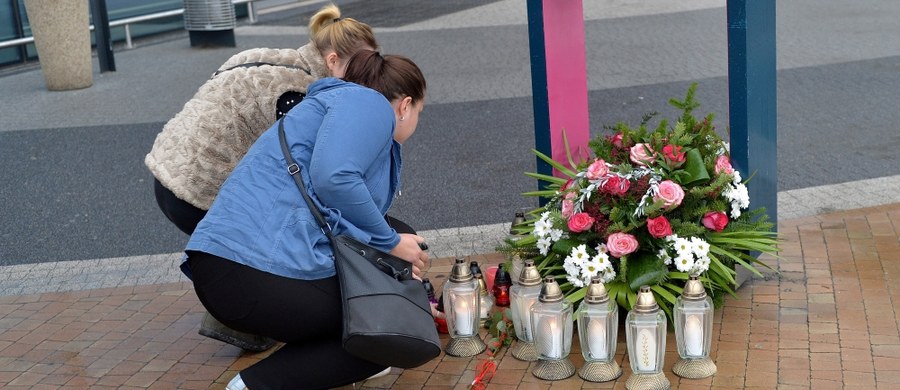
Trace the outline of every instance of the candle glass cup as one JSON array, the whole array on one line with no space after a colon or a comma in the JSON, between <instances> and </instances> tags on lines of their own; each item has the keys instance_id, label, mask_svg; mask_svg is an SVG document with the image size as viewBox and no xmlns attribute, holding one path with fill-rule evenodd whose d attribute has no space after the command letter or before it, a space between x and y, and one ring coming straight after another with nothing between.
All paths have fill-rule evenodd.
<instances>
[{"instance_id":1,"label":"candle glass cup","mask_svg":"<svg viewBox=\"0 0 900 390\"><path fill-rule=\"evenodd\" d=\"M626 321L626 335L630 365L635 374L658 374L662 372L664 360L666 340L666 319L663 311L657 311L649 313L640 313L633 311L629 312Z\"/></svg>"},{"instance_id":2,"label":"candle glass cup","mask_svg":"<svg viewBox=\"0 0 900 390\"><path fill-rule=\"evenodd\" d=\"M617 303L609 298L599 278L593 278L586 294L575 314L577 325L581 350L585 363L578 372L582 379L593 382L605 382L613 380L621 376L622 372L621 368L615 360L618 332L618 323L619 319Z\"/></svg>"},{"instance_id":3,"label":"candle glass cup","mask_svg":"<svg viewBox=\"0 0 900 390\"><path fill-rule=\"evenodd\" d=\"M474 278L464 260L457 258L450 277L444 285L443 292L444 306L450 339L444 351L449 355L460 357L473 356L485 350L486 346L479 336L478 331L480 323L480 285L478 279Z\"/></svg>"},{"instance_id":4,"label":"candle glass cup","mask_svg":"<svg viewBox=\"0 0 900 390\"><path fill-rule=\"evenodd\" d=\"M680 377L692 379L706 378L715 374L717 370L716 365L709 357L713 326L712 321L714 307L711 298L707 295L698 275L690 275L681 295L676 300L673 310L677 351L680 358L673 367L673 372Z\"/></svg>"},{"instance_id":5,"label":"candle glass cup","mask_svg":"<svg viewBox=\"0 0 900 390\"><path fill-rule=\"evenodd\" d=\"M511 348L511 354L517 359L525 361L536 361L538 357L537 351L534 345L534 337L530 320L530 312L532 307L538 300L541 287L539 283L531 286L519 284L513 285L510 290L511 312L512 320L518 342L515 347Z\"/></svg>"},{"instance_id":6,"label":"candle glass cup","mask_svg":"<svg viewBox=\"0 0 900 390\"><path fill-rule=\"evenodd\" d=\"M678 296L674 312L676 342L679 356L683 359L701 359L709 356L711 340L713 305L709 296L702 300L690 301Z\"/></svg>"},{"instance_id":7,"label":"candle glass cup","mask_svg":"<svg viewBox=\"0 0 900 390\"><path fill-rule=\"evenodd\" d=\"M544 280L538 300L530 309L530 325L538 354L538 362L532 372L536 377L547 380L562 380L575 374L575 366L568 358L571 348L574 321L572 304L565 298L553 276L547 276Z\"/></svg>"}]
</instances>

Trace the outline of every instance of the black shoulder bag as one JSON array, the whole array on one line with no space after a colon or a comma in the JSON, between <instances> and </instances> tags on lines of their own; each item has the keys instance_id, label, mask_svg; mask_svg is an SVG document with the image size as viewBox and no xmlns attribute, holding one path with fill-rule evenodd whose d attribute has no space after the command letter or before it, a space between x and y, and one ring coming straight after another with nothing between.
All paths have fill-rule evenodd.
<instances>
[{"instance_id":1,"label":"black shoulder bag","mask_svg":"<svg viewBox=\"0 0 900 390\"><path fill-rule=\"evenodd\" d=\"M278 124L279 138L288 169L315 219L330 241L334 254L334 260L342 294L343 316L343 348L350 354L380 365L404 368L415 368L440 355L441 348L426 292L421 282L412 278L411 263L371 247L345 234L334 236L331 228L309 196L302 179L300 166L293 160L286 139L282 118Z\"/></svg>"}]
</instances>

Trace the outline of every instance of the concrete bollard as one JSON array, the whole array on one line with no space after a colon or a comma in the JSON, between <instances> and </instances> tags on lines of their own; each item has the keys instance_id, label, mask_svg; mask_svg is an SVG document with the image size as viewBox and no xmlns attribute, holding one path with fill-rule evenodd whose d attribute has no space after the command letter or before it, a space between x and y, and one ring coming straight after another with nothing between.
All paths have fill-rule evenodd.
<instances>
[{"instance_id":1,"label":"concrete bollard","mask_svg":"<svg viewBox=\"0 0 900 390\"><path fill-rule=\"evenodd\" d=\"M25 6L40 64L48 89L54 91L81 89L92 85L91 45L88 12L88 0L24 0Z\"/></svg>"}]
</instances>

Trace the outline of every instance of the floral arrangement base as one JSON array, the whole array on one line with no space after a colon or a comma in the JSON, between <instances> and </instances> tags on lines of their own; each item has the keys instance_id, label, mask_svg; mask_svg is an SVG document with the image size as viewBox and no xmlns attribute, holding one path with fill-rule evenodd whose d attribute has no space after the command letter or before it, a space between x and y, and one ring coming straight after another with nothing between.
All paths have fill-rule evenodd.
<instances>
[{"instance_id":1,"label":"floral arrangement base","mask_svg":"<svg viewBox=\"0 0 900 390\"><path fill-rule=\"evenodd\" d=\"M519 340L514 344L510 348L510 352L514 358L523 361L537 361L539 357L535 344Z\"/></svg>"},{"instance_id":2,"label":"floral arrangement base","mask_svg":"<svg viewBox=\"0 0 900 390\"><path fill-rule=\"evenodd\" d=\"M469 357L474 356L486 350L486 345L477 335L476 336L457 338L451 338L444 350L444 352L448 355L456 357Z\"/></svg>"},{"instance_id":3,"label":"floral arrangement base","mask_svg":"<svg viewBox=\"0 0 900 390\"><path fill-rule=\"evenodd\" d=\"M587 381L594 382L605 382L614 380L620 377L623 372L621 368L615 360L608 362L588 362L578 371L579 377Z\"/></svg>"},{"instance_id":4,"label":"floral arrangement base","mask_svg":"<svg viewBox=\"0 0 900 390\"><path fill-rule=\"evenodd\" d=\"M567 358L554 360L540 360L532 372L535 377L546 380L560 380L568 378L575 374L576 370L574 364Z\"/></svg>"},{"instance_id":5,"label":"floral arrangement base","mask_svg":"<svg viewBox=\"0 0 900 390\"><path fill-rule=\"evenodd\" d=\"M625 385L627 390L667 390L671 388L670 382L662 372L657 374L635 374L628 378Z\"/></svg>"},{"instance_id":6,"label":"floral arrangement base","mask_svg":"<svg viewBox=\"0 0 900 390\"><path fill-rule=\"evenodd\" d=\"M680 377L691 379L700 379L709 377L713 375L717 372L717 368L715 364L708 356L707 358L697 359L681 359L676 362L673 368L673 372Z\"/></svg>"}]
</instances>

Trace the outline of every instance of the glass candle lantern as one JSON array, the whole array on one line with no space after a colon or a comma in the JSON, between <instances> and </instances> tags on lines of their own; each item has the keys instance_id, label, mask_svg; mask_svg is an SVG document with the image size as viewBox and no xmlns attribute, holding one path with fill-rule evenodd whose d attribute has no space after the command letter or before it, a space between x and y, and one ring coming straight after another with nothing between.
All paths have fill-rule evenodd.
<instances>
[{"instance_id":1,"label":"glass candle lantern","mask_svg":"<svg viewBox=\"0 0 900 390\"><path fill-rule=\"evenodd\" d=\"M535 361L539 359L534 343L534 338L530 321L530 311L533 305L538 301L541 290L542 279L532 260L526 260L518 275L514 275L516 283L510 288L511 316L518 342L511 346L510 351L514 358L525 361Z\"/></svg>"},{"instance_id":2,"label":"glass candle lantern","mask_svg":"<svg viewBox=\"0 0 900 390\"><path fill-rule=\"evenodd\" d=\"M691 275L683 290L682 295L677 298L673 311L677 349L680 358L673 368L673 372L681 377L695 379L706 378L716 373L716 366L709 357L712 332L713 305L697 275Z\"/></svg>"},{"instance_id":3,"label":"glass candle lantern","mask_svg":"<svg viewBox=\"0 0 900 390\"><path fill-rule=\"evenodd\" d=\"M510 307L509 289L512 284L509 274L501 265L496 271L493 286L494 304L498 307Z\"/></svg>"},{"instance_id":4,"label":"glass candle lantern","mask_svg":"<svg viewBox=\"0 0 900 390\"><path fill-rule=\"evenodd\" d=\"M478 283L479 287L480 313L480 326L483 326L489 318L493 307L493 297L487 290L486 283L481 273L475 273L474 277Z\"/></svg>"},{"instance_id":5,"label":"glass candle lantern","mask_svg":"<svg viewBox=\"0 0 900 390\"><path fill-rule=\"evenodd\" d=\"M626 389L669 389L669 383L662 371L664 362L666 338L666 316L659 308L649 286L641 286L636 301L632 309L628 314L626 320L626 343L631 367L634 374L626 381Z\"/></svg>"},{"instance_id":6,"label":"glass candle lantern","mask_svg":"<svg viewBox=\"0 0 900 390\"><path fill-rule=\"evenodd\" d=\"M453 267L449 279L445 282L443 290L444 306L447 320L450 339L444 351L450 356L464 357L473 356L485 350L486 346L479 336L478 331L480 316L480 287L477 280L473 276L465 260L457 258Z\"/></svg>"},{"instance_id":7,"label":"glass candle lantern","mask_svg":"<svg viewBox=\"0 0 900 390\"><path fill-rule=\"evenodd\" d=\"M541 379L550 380L560 380L572 376L575 372L574 364L567 358L570 352L573 332L573 311L571 303L564 296L553 276L547 276L544 280L537 302L532 306L530 316L530 323L535 342L535 346L538 352L538 362L533 371L533 375Z\"/></svg>"},{"instance_id":8,"label":"glass candle lantern","mask_svg":"<svg viewBox=\"0 0 900 390\"><path fill-rule=\"evenodd\" d=\"M580 346L585 363L579 371L579 376L583 379L594 382L604 382L616 379L622 374L621 368L614 359L616 351L618 332L618 306L615 301L610 300L604 285L599 277L593 277L588 287L586 294L575 315L578 326Z\"/></svg>"}]
</instances>

